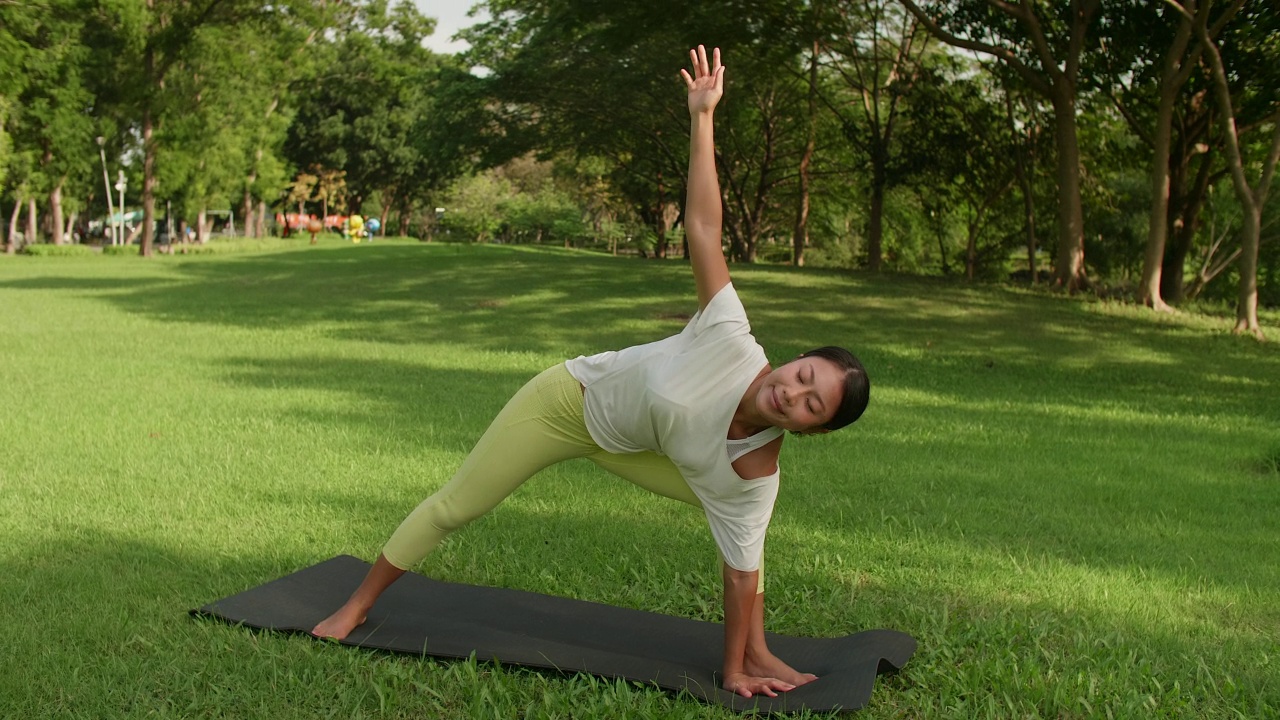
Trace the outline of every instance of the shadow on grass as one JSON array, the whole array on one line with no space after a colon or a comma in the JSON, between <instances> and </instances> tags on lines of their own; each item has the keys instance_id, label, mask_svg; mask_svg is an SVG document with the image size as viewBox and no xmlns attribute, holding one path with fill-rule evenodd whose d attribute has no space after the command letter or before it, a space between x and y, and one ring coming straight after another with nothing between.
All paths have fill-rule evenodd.
<instances>
[{"instance_id":1,"label":"shadow on grass","mask_svg":"<svg viewBox=\"0 0 1280 720\"><path fill-rule=\"evenodd\" d=\"M483 367L447 368L389 360L346 359L321 356L304 356L286 359L244 357L227 359L212 366L215 374L230 385L268 390L317 390L362 400L328 405L299 405L280 412L308 424L376 431L381 444L389 445L410 456L427 447L467 452L508 400L543 368L522 372Z\"/></svg>"},{"instance_id":2,"label":"shadow on grass","mask_svg":"<svg viewBox=\"0 0 1280 720\"><path fill-rule=\"evenodd\" d=\"M1120 404L1154 414L1241 412L1280 420L1280 404L1264 400L1280 395L1280 357L1273 348L1227 336L1185 331L1171 325L1091 314L1078 303L988 288L977 289L930 280L752 266L733 270L757 336L779 363L820 344L847 344L868 363L876 387L914 387L959 402L997 400L1017 403ZM442 343L495 352L590 353L654 340L676 332L696 306L688 266L682 262L649 262L532 248L446 245L387 245L332 248L211 260L173 260L173 280L46 277L7 281L0 286L21 289L78 289L96 293L127 312L172 322L209 323L245 328L319 327L333 337L403 344Z\"/></svg>"},{"instance_id":3,"label":"shadow on grass","mask_svg":"<svg viewBox=\"0 0 1280 720\"><path fill-rule=\"evenodd\" d=\"M31 290L68 290L92 293L107 291L120 291L139 290L168 282L159 278L94 277L38 276L11 280L0 280L0 289Z\"/></svg>"}]
</instances>

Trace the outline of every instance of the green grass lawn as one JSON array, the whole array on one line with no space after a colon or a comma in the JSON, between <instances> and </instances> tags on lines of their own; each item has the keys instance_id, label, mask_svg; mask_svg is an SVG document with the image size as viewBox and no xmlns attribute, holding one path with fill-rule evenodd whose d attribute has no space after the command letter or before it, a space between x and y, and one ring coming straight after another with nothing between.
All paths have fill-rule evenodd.
<instances>
[{"instance_id":1,"label":"green grass lawn","mask_svg":"<svg viewBox=\"0 0 1280 720\"><path fill-rule=\"evenodd\" d=\"M634 684L482 664L405 658L191 619L186 610L341 553L372 559L403 516L449 476L500 406L528 377L566 357L648 341L677 331L696 304L687 265L547 250L386 242L355 246L327 240L315 248L221 256L0 258L0 617L0 717L730 717L687 698ZM790 438L769 546L768 627L777 632L821 636L886 626L912 633L921 645L903 673L880 679L865 718L1274 718L1280 715L1280 346L1276 317L1267 317L1272 344L1231 336L1228 319L1156 315L1124 306L909 278L745 266L734 273L756 333L777 363L817 344L846 343L866 362L873 381L872 406L858 425L827 437ZM431 556L422 570L441 579L525 589L709 620L719 617L719 579L713 546L699 513L606 476L585 461L551 468Z\"/></svg>"}]
</instances>

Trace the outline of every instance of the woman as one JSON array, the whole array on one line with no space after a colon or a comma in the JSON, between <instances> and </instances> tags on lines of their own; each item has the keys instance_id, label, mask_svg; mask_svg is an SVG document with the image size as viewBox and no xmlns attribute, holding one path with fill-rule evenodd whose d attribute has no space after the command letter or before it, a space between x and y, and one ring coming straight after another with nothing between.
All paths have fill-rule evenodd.
<instances>
[{"instance_id":1,"label":"woman","mask_svg":"<svg viewBox=\"0 0 1280 720\"><path fill-rule=\"evenodd\" d=\"M683 69L691 118L691 151L685 225L700 309L681 333L658 342L571 360L543 372L518 392L496 418L450 482L416 508L397 529L361 585L341 608L314 628L315 636L342 638L364 621L368 610L388 586L421 560L450 532L490 510L538 470L565 459L584 457L641 487L703 509L723 561L725 636L722 682L725 689L747 697L760 693L770 697L816 679L788 666L767 650L763 624L763 542L779 485L778 459L785 432L822 433L854 422L866 407L869 387L864 368L847 350L822 347L774 370L753 337L721 249L721 202L714 160L713 111L722 94L724 73L718 48L709 64L704 46L691 51L693 76Z\"/></svg>"}]
</instances>

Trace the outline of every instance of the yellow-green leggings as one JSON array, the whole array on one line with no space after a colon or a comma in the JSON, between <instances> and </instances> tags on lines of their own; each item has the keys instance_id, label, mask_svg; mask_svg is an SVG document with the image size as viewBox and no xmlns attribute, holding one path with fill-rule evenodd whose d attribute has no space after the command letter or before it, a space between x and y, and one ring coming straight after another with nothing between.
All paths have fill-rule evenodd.
<instances>
[{"instance_id":1,"label":"yellow-green leggings","mask_svg":"<svg viewBox=\"0 0 1280 720\"><path fill-rule=\"evenodd\" d=\"M582 387L562 363L555 365L524 385L499 413L450 481L420 504L399 526L383 549L383 556L396 567L407 571L422 561L448 534L491 510L538 471L562 460L585 457L605 469L651 492L681 501L701 509L701 503L670 459L653 452L618 454L605 451L594 442L585 426ZM763 591L763 564L759 576L759 591Z\"/></svg>"}]
</instances>

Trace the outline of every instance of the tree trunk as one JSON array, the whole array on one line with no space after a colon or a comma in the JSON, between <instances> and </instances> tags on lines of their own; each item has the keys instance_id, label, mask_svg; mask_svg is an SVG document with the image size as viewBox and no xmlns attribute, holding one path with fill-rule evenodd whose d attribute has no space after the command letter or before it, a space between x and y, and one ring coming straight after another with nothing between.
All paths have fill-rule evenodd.
<instances>
[{"instance_id":1,"label":"tree trunk","mask_svg":"<svg viewBox=\"0 0 1280 720\"><path fill-rule=\"evenodd\" d=\"M882 260L883 209L886 180L886 170L882 161L873 150L873 161L871 187L870 210L868 222L867 248L868 268L873 271L881 270Z\"/></svg>"},{"instance_id":2,"label":"tree trunk","mask_svg":"<svg viewBox=\"0 0 1280 720\"><path fill-rule=\"evenodd\" d=\"M1178 37L1166 60L1165 72L1160 87L1160 98L1153 141L1152 175L1150 185L1152 196L1140 291L1140 302L1158 311L1167 311L1171 309L1161 296L1161 281L1168 230L1168 213L1170 189L1169 161L1174 103L1179 88L1170 83L1176 61L1175 51L1179 57L1185 45L1184 37L1189 32L1180 26Z\"/></svg>"},{"instance_id":3,"label":"tree trunk","mask_svg":"<svg viewBox=\"0 0 1280 720\"><path fill-rule=\"evenodd\" d=\"M242 218L244 218L243 236L247 238L254 237L255 224L253 221L253 202L251 194L247 188L243 194L242 203Z\"/></svg>"},{"instance_id":4,"label":"tree trunk","mask_svg":"<svg viewBox=\"0 0 1280 720\"><path fill-rule=\"evenodd\" d=\"M207 242L208 226L206 222L206 209L202 206L197 215L196 230L196 239L199 244L203 245Z\"/></svg>"},{"instance_id":5,"label":"tree trunk","mask_svg":"<svg viewBox=\"0 0 1280 720\"><path fill-rule=\"evenodd\" d=\"M9 221L5 252L9 255L13 255L17 249L17 230L23 202L22 198L19 196L15 203L13 211L11 214Z\"/></svg>"},{"instance_id":6,"label":"tree trunk","mask_svg":"<svg viewBox=\"0 0 1280 720\"><path fill-rule=\"evenodd\" d=\"M1019 149L1015 154L1013 166L1016 181L1021 192L1023 202L1024 226L1026 237L1030 283L1034 285L1038 283L1036 222L1033 179L1034 171L1034 154L1035 128L1034 123L1026 123L1025 136L1027 153ZM1013 101L1010 91L1006 88L1005 95L1006 116L1011 134L1016 137L1019 145L1023 142L1023 133L1018 130L1013 108ZM1031 156L1032 168L1029 173L1025 156Z\"/></svg>"},{"instance_id":7,"label":"tree trunk","mask_svg":"<svg viewBox=\"0 0 1280 720\"><path fill-rule=\"evenodd\" d=\"M817 88L817 61L820 48L817 39L812 42L808 83L808 116L807 141L799 164L799 192L795 228L792 240L792 261L794 266L801 268L804 264L804 251L809 239L808 230L808 222L810 210L810 170L816 142Z\"/></svg>"},{"instance_id":8,"label":"tree trunk","mask_svg":"<svg viewBox=\"0 0 1280 720\"><path fill-rule=\"evenodd\" d=\"M1075 112L1075 99L1074 84L1062 78L1053 88L1053 103L1055 111L1055 139L1058 152L1058 174L1059 238L1053 285L1069 292L1080 290L1088 285L1084 264L1083 217L1080 184L1080 159Z\"/></svg>"},{"instance_id":9,"label":"tree trunk","mask_svg":"<svg viewBox=\"0 0 1280 720\"><path fill-rule=\"evenodd\" d=\"M1189 189L1185 187L1188 157L1193 151L1190 147L1181 147L1177 158L1170 164L1170 184L1168 238L1161 273L1161 296L1166 303L1177 304L1186 299L1184 288L1186 271L1185 266L1201 224L1200 216L1213 175L1213 163L1211 151L1201 155L1201 164L1196 174L1195 184Z\"/></svg>"},{"instance_id":10,"label":"tree trunk","mask_svg":"<svg viewBox=\"0 0 1280 720\"><path fill-rule=\"evenodd\" d=\"M1241 236L1241 252L1238 260L1239 264L1240 281L1237 300L1237 320L1233 330L1238 333L1247 332L1262 340L1263 338L1258 319L1257 267L1261 228L1261 202L1244 209L1244 223Z\"/></svg>"},{"instance_id":11,"label":"tree trunk","mask_svg":"<svg viewBox=\"0 0 1280 720\"><path fill-rule=\"evenodd\" d=\"M796 214L796 221L792 239L792 264L797 267L804 267L804 252L809 240L808 227L808 222L810 210L810 163L814 147L812 137L802 157L799 172L799 195Z\"/></svg>"},{"instance_id":12,"label":"tree trunk","mask_svg":"<svg viewBox=\"0 0 1280 720\"><path fill-rule=\"evenodd\" d=\"M1167 245L1161 272L1161 297L1167 303L1178 304L1186 300L1185 287L1185 274L1186 260L1189 255L1194 237L1194 228L1178 226L1171 235L1171 242Z\"/></svg>"},{"instance_id":13,"label":"tree trunk","mask_svg":"<svg viewBox=\"0 0 1280 720\"><path fill-rule=\"evenodd\" d=\"M1025 182L1025 178L1020 176L1019 181L1023 191L1024 219L1026 234L1026 242L1028 253L1028 268L1030 275L1030 282L1034 285L1039 283L1037 261L1038 245L1036 233L1036 218L1033 191L1029 182Z\"/></svg>"},{"instance_id":14,"label":"tree trunk","mask_svg":"<svg viewBox=\"0 0 1280 720\"><path fill-rule=\"evenodd\" d=\"M971 216L967 225L966 260L966 279L972 282L975 278L976 271L977 251L976 246L979 226L979 222L975 217Z\"/></svg>"},{"instance_id":15,"label":"tree trunk","mask_svg":"<svg viewBox=\"0 0 1280 720\"><path fill-rule=\"evenodd\" d=\"M50 229L52 242L56 245L63 245L63 232L62 189L66 178L60 178L51 192L49 196L49 203L51 219Z\"/></svg>"},{"instance_id":16,"label":"tree trunk","mask_svg":"<svg viewBox=\"0 0 1280 720\"><path fill-rule=\"evenodd\" d=\"M1275 127L1269 154L1264 164L1256 189L1251 188L1245 172L1231 94L1220 52L1202 24L1195 27L1197 35L1210 61L1215 96L1218 104L1231 178L1244 218L1239 265L1240 281L1238 296L1236 332L1249 332L1260 340L1264 338L1258 323L1257 310L1257 264L1261 227L1261 212L1266 203L1270 185L1276 165L1280 158L1280 126Z\"/></svg>"},{"instance_id":17,"label":"tree trunk","mask_svg":"<svg viewBox=\"0 0 1280 720\"><path fill-rule=\"evenodd\" d=\"M1175 102L1194 65L1198 51L1190 58L1184 59L1192 32L1191 20L1183 17L1165 57L1159 89L1160 94L1153 140L1153 153L1151 187L1152 201L1140 292L1140 301L1158 311L1167 311L1171 309L1161 295L1163 265L1168 229L1170 186L1170 149ZM1213 0L1206 0L1197 12L1193 2L1188 5L1196 14L1195 23L1206 23L1208 10Z\"/></svg>"},{"instance_id":18,"label":"tree trunk","mask_svg":"<svg viewBox=\"0 0 1280 720\"><path fill-rule=\"evenodd\" d=\"M140 256L151 257L154 238L155 209L154 204L156 143L154 137L154 123L149 98L144 107L142 123L142 134L144 150L142 202L143 213ZM151 52L148 51L148 64L151 64ZM121 212L123 218L124 208L122 203Z\"/></svg>"},{"instance_id":19,"label":"tree trunk","mask_svg":"<svg viewBox=\"0 0 1280 720\"><path fill-rule=\"evenodd\" d=\"M24 245L36 244L39 240L38 233L38 218L36 200L32 197L28 197L27 202L28 207L27 226L24 241Z\"/></svg>"},{"instance_id":20,"label":"tree trunk","mask_svg":"<svg viewBox=\"0 0 1280 720\"><path fill-rule=\"evenodd\" d=\"M254 222L255 230L255 236L261 238L267 238L267 233L266 228L267 208L265 200L259 199L256 217Z\"/></svg>"},{"instance_id":21,"label":"tree trunk","mask_svg":"<svg viewBox=\"0 0 1280 720\"><path fill-rule=\"evenodd\" d=\"M386 238L387 224L391 207L391 202L388 202L383 205L379 218L379 228L378 233L379 237Z\"/></svg>"},{"instance_id":22,"label":"tree trunk","mask_svg":"<svg viewBox=\"0 0 1280 720\"><path fill-rule=\"evenodd\" d=\"M667 226L665 214L665 186L663 173L659 171L657 177L657 191L656 222L657 240L655 248L655 258L665 258L667 253Z\"/></svg>"},{"instance_id":23,"label":"tree trunk","mask_svg":"<svg viewBox=\"0 0 1280 720\"><path fill-rule=\"evenodd\" d=\"M72 211L66 221L64 236L68 241L74 244L76 243L75 233L75 229L78 219L79 211Z\"/></svg>"}]
</instances>

